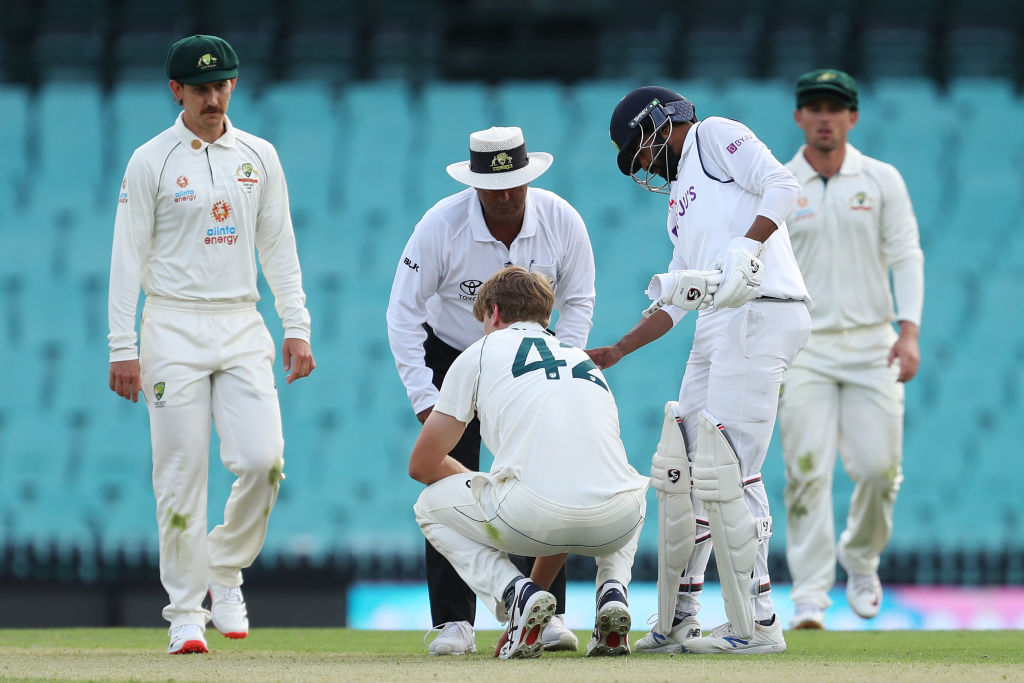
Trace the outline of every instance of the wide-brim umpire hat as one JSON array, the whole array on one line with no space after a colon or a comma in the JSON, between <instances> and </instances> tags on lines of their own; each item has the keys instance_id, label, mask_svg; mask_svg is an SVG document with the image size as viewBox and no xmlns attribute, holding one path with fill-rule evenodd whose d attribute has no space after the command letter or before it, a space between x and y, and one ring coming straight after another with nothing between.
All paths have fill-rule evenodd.
<instances>
[{"instance_id":1,"label":"wide-brim umpire hat","mask_svg":"<svg viewBox=\"0 0 1024 683\"><path fill-rule=\"evenodd\" d=\"M544 152L527 152L523 133L519 127L492 127L486 130L474 132L470 136L470 160L449 164L446 168L447 173L457 181L476 188L491 190L511 189L528 184L540 176L551 166L553 159L551 154Z\"/></svg>"},{"instance_id":2,"label":"wide-brim umpire hat","mask_svg":"<svg viewBox=\"0 0 1024 683\"><path fill-rule=\"evenodd\" d=\"M197 85L236 78L238 74L238 57L229 43L217 36L199 34L184 38L176 42L170 47L165 62L166 73L169 79L192 85Z\"/></svg>"}]
</instances>

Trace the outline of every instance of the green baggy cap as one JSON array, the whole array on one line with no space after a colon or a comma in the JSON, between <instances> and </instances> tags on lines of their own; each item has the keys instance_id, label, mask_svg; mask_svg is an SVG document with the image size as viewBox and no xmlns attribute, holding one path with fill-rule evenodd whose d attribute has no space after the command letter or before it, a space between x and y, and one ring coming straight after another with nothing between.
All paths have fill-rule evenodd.
<instances>
[{"instance_id":1,"label":"green baggy cap","mask_svg":"<svg viewBox=\"0 0 1024 683\"><path fill-rule=\"evenodd\" d=\"M857 84L854 78L845 72L834 69L820 69L806 73L798 79L796 87L796 107L799 108L816 99L824 98L832 100L849 109L858 110L858 91Z\"/></svg>"},{"instance_id":2,"label":"green baggy cap","mask_svg":"<svg viewBox=\"0 0 1024 683\"><path fill-rule=\"evenodd\" d=\"M170 48L165 63L168 78L185 84L196 85L235 78L238 72L238 58L232 47L224 40L216 36L206 35L194 35L175 42Z\"/></svg>"}]
</instances>

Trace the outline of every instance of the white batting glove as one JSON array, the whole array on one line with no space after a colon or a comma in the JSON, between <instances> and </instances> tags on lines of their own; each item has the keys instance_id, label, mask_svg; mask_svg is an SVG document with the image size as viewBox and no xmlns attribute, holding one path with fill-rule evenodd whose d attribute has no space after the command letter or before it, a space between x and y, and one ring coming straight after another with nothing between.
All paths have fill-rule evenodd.
<instances>
[{"instance_id":1,"label":"white batting glove","mask_svg":"<svg viewBox=\"0 0 1024 683\"><path fill-rule=\"evenodd\" d=\"M719 308L739 307L756 297L757 291L763 280L763 264L759 257L764 253L764 243L745 237L737 237L730 240L728 252L722 264L722 283L714 297L714 305Z\"/></svg>"},{"instance_id":2,"label":"white batting glove","mask_svg":"<svg viewBox=\"0 0 1024 683\"><path fill-rule=\"evenodd\" d=\"M671 304L685 310L703 310L712 304L722 278L722 271L714 270L703 271L693 270L681 270L653 276L646 293L654 302L643 313L643 317L647 318L665 305Z\"/></svg>"}]
</instances>

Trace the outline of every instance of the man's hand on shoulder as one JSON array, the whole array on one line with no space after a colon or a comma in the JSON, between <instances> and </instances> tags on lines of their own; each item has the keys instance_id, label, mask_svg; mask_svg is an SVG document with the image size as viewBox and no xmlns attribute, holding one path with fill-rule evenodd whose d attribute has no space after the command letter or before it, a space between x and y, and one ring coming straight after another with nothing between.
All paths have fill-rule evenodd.
<instances>
[{"instance_id":1,"label":"man's hand on shoulder","mask_svg":"<svg viewBox=\"0 0 1024 683\"><path fill-rule=\"evenodd\" d=\"M610 346L600 347L584 350L587 354L598 367L603 370L615 364L622 358L623 354L621 350L615 344Z\"/></svg>"},{"instance_id":2,"label":"man's hand on shoulder","mask_svg":"<svg viewBox=\"0 0 1024 683\"><path fill-rule=\"evenodd\" d=\"M305 340L294 338L286 338L283 343L281 353L285 371L291 371L285 380L289 384L295 380L308 376L316 367L310 344Z\"/></svg>"}]
</instances>

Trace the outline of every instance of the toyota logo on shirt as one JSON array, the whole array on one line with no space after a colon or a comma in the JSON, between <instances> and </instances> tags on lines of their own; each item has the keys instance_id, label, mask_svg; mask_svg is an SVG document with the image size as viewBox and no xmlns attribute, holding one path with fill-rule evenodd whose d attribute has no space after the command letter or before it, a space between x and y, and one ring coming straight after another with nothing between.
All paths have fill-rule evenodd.
<instances>
[{"instance_id":1,"label":"toyota logo on shirt","mask_svg":"<svg viewBox=\"0 0 1024 683\"><path fill-rule=\"evenodd\" d=\"M459 286L462 292L469 296L475 296L478 288L483 284L481 280L471 279L462 282Z\"/></svg>"}]
</instances>

